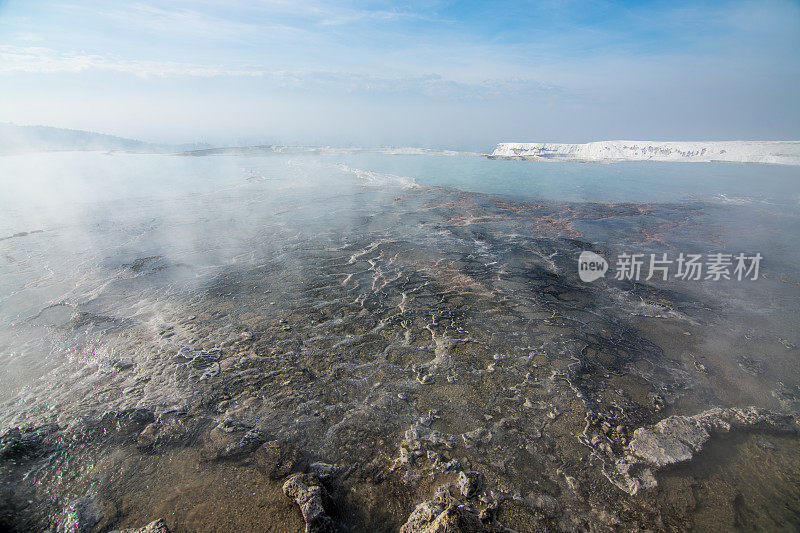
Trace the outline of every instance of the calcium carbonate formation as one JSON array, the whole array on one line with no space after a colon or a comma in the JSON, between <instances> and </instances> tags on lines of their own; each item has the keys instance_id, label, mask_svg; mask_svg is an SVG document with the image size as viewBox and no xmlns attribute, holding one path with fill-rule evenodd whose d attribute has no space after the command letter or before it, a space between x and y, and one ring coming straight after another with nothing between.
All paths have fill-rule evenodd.
<instances>
[{"instance_id":1,"label":"calcium carbonate formation","mask_svg":"<svg viewBox=\"0 0 800 533\"><path fill-rule=\"evenodd\" d=\"M800 165L800 141L740 141L718 142L661 142L639 141L600 141L580 144L534 143L499 143L489 158L500 159L546 160L571 161L590 161L605 162L650 160L655 161L690 162L703 162L722 161L726 162Z\"/></svg>"}]
</instances>

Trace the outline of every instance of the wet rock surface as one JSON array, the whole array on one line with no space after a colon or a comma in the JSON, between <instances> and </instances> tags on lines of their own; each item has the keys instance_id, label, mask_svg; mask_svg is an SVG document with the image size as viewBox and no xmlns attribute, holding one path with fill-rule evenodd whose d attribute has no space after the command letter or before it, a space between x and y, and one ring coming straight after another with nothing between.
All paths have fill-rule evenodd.
<instances>
[{"instance_id":1,"label":"wet rock surface","mask_svg":"<svg viewBox=\"0 0 800 533\"><path fill-rule=\"evenodd\" d=\"M112 503L101 499L94 493L89 493L70 502L56 522L54 530L58 533L89 533L95 531L107 530L110 525L114 524L118 516L118 511Z\"/></svg>"},{"instance_id":2,"label":"wet rock surface","mask_svg":"<svg viewBox=\"0 0 800 533\"><path fill-rule=\"evenodd\" d=\"M12 427L0 436L0 460L21 460L28 459L43 455L56 444L57 432L59 428L56 424L51 423L33 427Z\"/></svg>"},{"instance_id":3,"label":"wet rock surface","mask_svg":"<svg viewBox=\"0 0 800 533\"><path fill-rule=\"evenodd\" d=\"M64 512L64 516L58 525L56 529L58 533L87 533L91 532L101 519L102 514L97 502L93 496L88 495L71 503Z\"/></svg>"},{"instance_id":4,"label":"wet rock surface","mask_svg":"<svg viewBox=\"0 0 800 533\"><path fill-rule=\"evenodd\" d=\"M445 507L432 502L426 501L417 506L407 522L400 529L400 533L442 533L446 532L461 533L483 533L488 531L475 513L467 507L453 503Z\"/></svg>"},{"instance_id":5,"label":"wet rock surface","mask_svg":"<svg viewBox=\"0 0 800 533\"><path fill-rule=\"evenodd\" d=\"M159 519L152 522L143 527L139 528L132 528L120 530L117 530L117 533L171 533L166 523L163 519Z\"/></svg>"},{"instance_id":6,"label":"wet rock surface","mask_svg":"<svg viewBox=\"0 0 800 533\"><path fill-rule=\"evenodd\" d=\"M205 452L207 457L212 460L227 459L235 459L250 454L260 447L267 440L265 435L260 430L227 417L211 430L206 440Z\"/></svg>"},{"instance_id":7,"label":"wet rock surface","mask_svg":"<svg viewBox=\"0 0 800 533\"><path fill-rule=\"evenodd\" d=\"M800 426L796 417L753 407L745 408L711 409L692 416L673 416L663 419L653 426L636 429L628 445L626 455L615 460L616 475L612 474L609 477L617 486L634 495L642 488L652 488L656 486L654 471L673 464L689 461L702 450L704 446L713 436L735 431L762 431L784 433L795 435L800 434Z\"/></svg>"},{"instance_id":8,"label":"wet rock surface","mask_svg":"<svg viewBox=\"0 0 800 533\"><path fill-rule=\"evenodd\" d=\"M482 488L482 476L476 472L468 472L460 471L458 477L458 484L461 495L466 498L473 496Z\"/></svg>"},{"instance_id":9,"label":"wet rock surface","mask_svg":"<svg viewBox=\"0 0 800 533\"><path fill-rule=\"evenodd\" d=\"M137 526L162 516L186 530L236 530L264 522L277 531L334 527L354 531L416 531L690 529L701 505L683 498L694 472L662 484L671 467L703 461L715 442L762 429L770 446L758 446L759 459L784 483L779 494L790 495L796 477L791 461L779 461L792 434L783 416L765 411L795 413L798 370L793 362L794 334L766 318L730 314L729 301L683 286L604 279L588 285L577 280L575 259L582 250L662 252L666 244L707 249L707 227L692 229L714 213L707 204L537 203L436 188L369 188L360 186L339 191L332 187L313 199L330 207L324 215L309 209L309 199L296 191L233 190L227 198L194 196L164 217L140 205L101 227L101 237L132 244L98 252L93 268L78 265L58 321L13 320L14 336L45 339L44 352L64 355L33 384L3 406L0 469L5 502L0 517L20 530L44 530L56 523L67 505L91 491L114 506L98 523ZM193 241L169 257L140 243L171 243L177 227L204 233L198 249ZM54 302L43 302L25 316L36 317ZM443 484L448 492L430 497Z\"/></svg>"},{"instance_id":10,"label":"wet rock surface","mask_svg":"<svg viewBox=\"0 0 800 533\"><path fill-rule=\"evenodd\" d=\"M297 450L287 443L279 440L272 440L264 443L254 454L254 461L257 466L264 471L269 478L273 480L278 480L286 477L295 472L304 471L308 468L308 460Z\"/></svg>"},{"instance_id":11,"label":"wet rock surface","mask_svg":"<svg viewBox=\"0 0 800 533\"><path fill-rule=\"evenodd\" d=\"M287 479L282 488L285 495L294 500L301 512L306 525L306 533L332 533L337 530L329 514L333 508L333 503L321 481L318 477L312 474L295 474Z\"/></svg>"},{"instance_id":12,"label":"wet rock surface","mask_svg":"<svg viewBox=\"0 0 800 533\"><path fill-rule=\"evenodd\" d=\"M185 412L169 411L158 416L156 420L146 425L136 437L136 446L140 451L148 453L156 453L172 446L185 446L199 439L204 429L213 424L213 420L194 416Z\"/></svg>"},{"instance_id":13,"label":"wet rock surface","mask_svg":"<svg viewBox=\"0 0 800 533\"><path fill-rule=\"evenodd\" d=\"M495 502L483 504L483 508L479 510L475 502L467 498L459 499L451 495L450 487L445 485L438 488L434 497L418 504L400 529L400 533L482 533L510 531L497 522L497 514L499 505ZM463 484L459 478L459 489Z\"/></svg>"},{"instance_id":14,"label":"wet rock surface","mask_svg":"<svg viewBox=\"0 0 800 533\"><path fill-rule=\"evenodd\" d=\"M87 419L85 422L84 434L100 437L108 437L118 439L125 439L134 438L149 424L155 421L155 416L153 412L148 409L140 408L134 408L118 411L110 411L105 413L97 419Z\"/></svg>"}]
</instances>

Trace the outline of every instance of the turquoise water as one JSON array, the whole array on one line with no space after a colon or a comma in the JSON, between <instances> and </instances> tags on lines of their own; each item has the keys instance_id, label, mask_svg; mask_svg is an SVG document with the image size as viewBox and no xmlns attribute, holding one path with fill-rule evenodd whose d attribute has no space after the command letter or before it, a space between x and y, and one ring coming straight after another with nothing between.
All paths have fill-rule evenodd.
<instances>
[{"instance_id":1,"label":"turquoise water","mask_svg":"<svg viewBox=\"0 0 800 533\"><path fill-rule=\"evenodd\" d=\"M750 164L707 163L630 162L608 164L567 162L538 162L487 159L479 156L434 156L361 154L342 158L348 165L394 174L414 177L419 184L451 187L474 192L514 196L524 199L535 199L561 201L634 202L676 202L696 197L712 199L723 195L731 201L756 200L767 201L800 208L800 167Z\"/></svg>"},{"instance_id":2,"label":"turquoise water","mask_svg":"<svg viewBox=\"0 0 800 533\"><path fill-rule=\"evenodd\" d=\"M747 250L759 249L770 251L772 264L787 273L795 272L800 255L791 244L800 234L800 167L772 165L716 163L629 162L613 164L495 160L476 155L349 153L312 154L300 153L190 157L176 155L110 154L99 152L66 152L0 157L0 237L67 224L81 225L92 221L105 209L125 211L134 199L156 215L195 195L238 194L248 191L272 190L273 197L292 194L323 198L321 191L354 194L365 184L373 187L433 186L498 196L514 201L581 202L659 204L702 207L707 228L729 245Z\"/></svg>"},{"instance_id":3,"label":"turquoise water","mask_svg":"<svg viewBox=\"0 0 800 533\"><path fill-rule=\"evenodd\" d=\"M340 175L343 166L413 179L419 185L440 186L525 200L542 200L576 202L678 202L700 200L738 205L750 203L775 204L796 211L800 209L800 167L771 165L716 163L625 162L612 164L491 160L475 155L394 155L367 153L324 155L285 154L250 157L227 156L199 157L89 153L75 152L10 156L0 158L0 207L15 208L22 204L61 205L152 196L162 197L181 196L188 191L211 192L240 184L244 175L257 174L266 179L282 179L289 175L296 176L295 185L311 186Z\"/></svg>"}]
</instances>

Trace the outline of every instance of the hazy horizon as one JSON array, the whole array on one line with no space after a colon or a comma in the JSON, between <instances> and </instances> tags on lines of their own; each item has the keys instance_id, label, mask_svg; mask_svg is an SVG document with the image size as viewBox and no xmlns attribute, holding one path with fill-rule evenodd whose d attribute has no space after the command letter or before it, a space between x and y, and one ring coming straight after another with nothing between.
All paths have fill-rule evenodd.
<instances>
[{"instance_id":1,"label":"hazy horizon","mask_svg":"<svg viewBox=\"0 0 800 533\"><path fill-rule=\"evenodd\" d=\"M489 2L358 0L0 0L0 532L237 532L462 533L610 531L800 531L800 247L800 147L800 0L528 0Z\"/></svg>"},{"instance_id":2,"label":"hazy horizon","mask_svg":"<svg viewBox=\"0 0 800 533\"><path fill-rule=\"evenodd\" d=\"M369 145L413 146L484 150L501 141L583 142L612 139L673 140L788 140L800 138L800 103L796 97L800 76L800 5L791 1L743 2L561 2L499 3L489 8L477 3L310 2L299 6L289 2L174 1L164 6L148 1L132 3L85 1L72 3L0 1L0 121L85 130L157 143Z\"/></svg>"}]
</instances>

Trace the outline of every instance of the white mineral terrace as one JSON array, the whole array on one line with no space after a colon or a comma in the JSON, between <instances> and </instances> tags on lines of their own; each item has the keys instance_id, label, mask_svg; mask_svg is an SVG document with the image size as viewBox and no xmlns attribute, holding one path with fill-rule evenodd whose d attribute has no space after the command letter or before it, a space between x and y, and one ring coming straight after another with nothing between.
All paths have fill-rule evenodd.
<instances>
[{"instance_id":1,"label":"white mineral terrace","mask_svg":"<svg viewBox=\"0 0 800 533\"><path fill-rule=\"evenodd\" d=\"M600 141L581 144L533 143L499 143L490 158L502 158L532 160L583 161L593 161L606 162L651 160L655 161L700 162L721 161L743 163L759 163L793 165L800 165L800 141L772 141L672 142L630 141Z\"/></svg>"}]
</instances>

